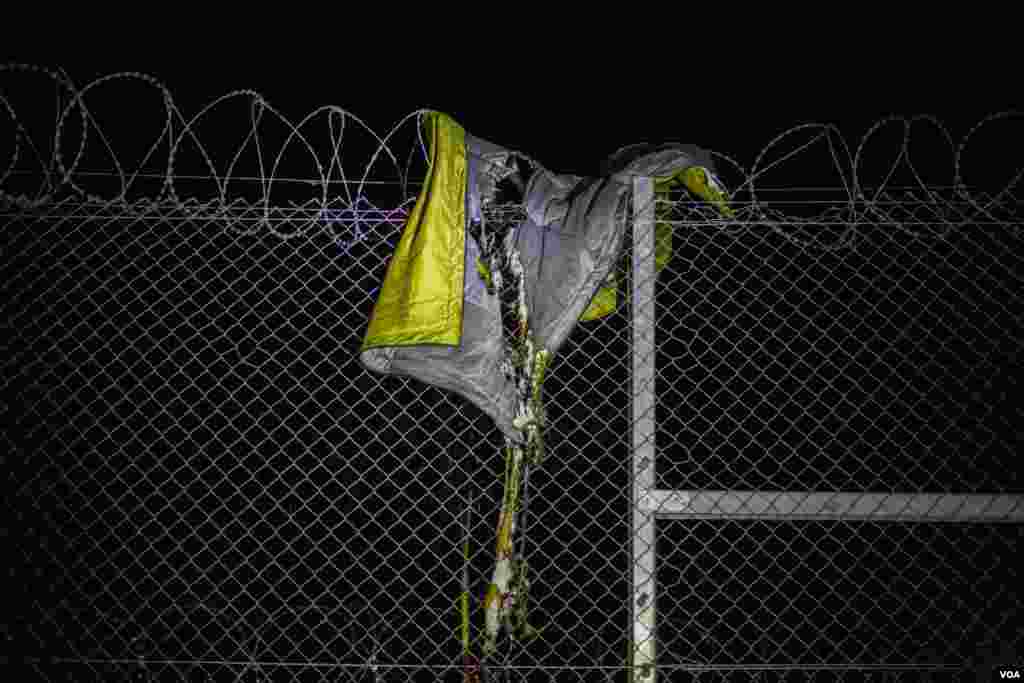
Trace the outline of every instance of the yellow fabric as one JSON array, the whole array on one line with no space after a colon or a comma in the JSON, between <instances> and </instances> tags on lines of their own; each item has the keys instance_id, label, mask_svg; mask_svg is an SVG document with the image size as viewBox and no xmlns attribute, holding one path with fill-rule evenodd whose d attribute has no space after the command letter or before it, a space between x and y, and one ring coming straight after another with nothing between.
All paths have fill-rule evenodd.
<instances>
[{"instance_id":1,"label":"yellow fabric","mask_svg":"<svg viewBox=\"0 0 1024 683\"><path fill-rule=\"evenodd\" d=\"M424 116L424 131L429 141L429 170L423 186L390 262L372 313L361 351L381 347L433 344L458 345L461 339L465 261L465 200L467 168L465 131L456 121L441 112L430 112Z\"/></svg>"},{"instance_id":2,"label":"yellow fabric","mask_svg":"<svg viewBox=\"0 0 1024 683\"><path fill-rule=\"evenodd\" d=\"M734 213L728 205L729 199L723 188L719 187L705 168L696 166L688 168L665 181L665 192L676 184L682 183L694 194L712 204L724 215L730 218L734 217Z\"/></svg>"},{"instance_id":3,"label":"yellow fabric","mask_svg":"<svg viewBox=\"0 0 1024 683\"><path fill-rule=\"evenodd\" d=\"M370 319L361 351L379 347L432 344L458 345L461 339L465 248L465 200L467 167L464 129L450 117L440 112L429 112L424 117L423 123L429 146L430 169L389 265ZM690 167L674 175L655 179L656 199L665 199L674 186L683 185L694 194L716 206L725 216L733 217L727 196L703 167ZM618 277L613 271L578 320L585 322L603 318L616 310L618 303ZM655 269L659 274L671 258L671 225L655 219Z\"/></svg>"},{"instance_id":4,"label":"yellow fabric","mask_svg":"<svg viewBox=\"0 0 1024 683\"><path fill-rule=\"evenodd\" d=\"M601 318L611 313L616 309L618 292L618 279L616 273L611 272L605 282L606 284L599 289L584 312L579 319L582 323Z\"/></svg>"},{"instance_id":5,"label":"yellow fabric","mask_svg":"<svg viewBox=\"0 0 1024 683\"><path fill-rule=\"evenodd\" d=\"M679 185L685 186L690 192L714 205L724 216L733 217L734 213L728 205L728 196L710 177L706 169L694 165L672 176L655 178L655 196L658 201L667 199L670 190ZM604 317L616 310L618 295L618 279L613 271L604 285L597 293L579 320L584 323ZM672 228L670 224L656 220L662 216L656 216L655 235L655 271L659 274L671 258L672 250Z\"/></svg>"}]
</instances>

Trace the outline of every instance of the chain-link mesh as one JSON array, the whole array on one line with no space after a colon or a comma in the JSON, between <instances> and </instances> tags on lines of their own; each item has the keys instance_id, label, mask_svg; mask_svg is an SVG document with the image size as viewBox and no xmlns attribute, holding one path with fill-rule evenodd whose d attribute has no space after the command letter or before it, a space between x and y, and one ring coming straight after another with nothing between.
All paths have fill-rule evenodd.
<instances>
[{"instance_id":1,"label":"chain-link mesh","mask_svg":"<svg viewBox=\"0 0 1024 683\"><path fill-rule=\"evenodd\" d=\"M711 489L875 490L965 492L1020 491L1017 461L1021 424L1017 368L1021 348L1020 227L987 221L969 224L951 215L940 226L895 224L892 215L963 207L953 196L948 206L907 191L877 200L889 210L885 220L867 216L837 244L798 241L796 232L756 229L732 233L715 227L697 225L680 203L666 209L678 221L672 261L658 279L659 399L679 410L666 410L659 422L659 488Z\"/></svg>"},{"instance_id":2,"label":"chain-link mesh","mask_svg":"<svg viewBox=\"0 0 1024 683\"><path fill-rule=\"evenodd\" d=\"M5 424L0 443L9 471L6 665L12 676L50 680L453 681L462 679L456 598L460 590L464 512L469 501L473 591L479 600L493 564L493 535L501 493L501 434L467 402L412 381L369 374L355 361L366 321L410 204L342 195L291 203L249 198L183 199L163 179L158 200L103 200L55 188L39 201L3 192L3 316L7 351L2 364ZM656 489L730 494L740 502L678 505L656 522L657 675L667 681L843 681L965 680L964 666L988 679L990 665L1020 661L1018 541L1022 527L985 516L934 523L899 519L858 519L796 514L771 492L1020 495L1022 303L1020 201L934 189L922 194L871 195L804 223L779 219L807 198L738 196L736 220L726 222L680 195L661 199L656 220L672 229L672 256L656 278ZM544 629L537 641L513 645L505 667L513 680L624 681L631 646L631 577L632 335L632 244L626 240L618 311L578 329L554 361L546 382L548 458L531 475L525 539L531 573L531 622ZM518 206L491 207L492 224L519 220Z\"/></svg>"},{"instance_id":3,"label":"chain-link mesh","mask_svg":"<svg viewBox=\"0 0 1024 683\"><path fill-rule=\"evenodd\" d=\"M1020 364L1022 306L1020 280L1023 254L1020 225L1004 218L1021 204L985 197L981 202L1002 212L1003 219L978 217L961 197L932 190L927 200L911 190L875 195L882 212L863 211L828 224L721 225L692 202L663 200L656 209L660 220L672 224L672 260L657 277L657 489L680 498L656 524L658 669L755 662L787 670L820 667L831 672L864 664L917 664L916 677L925 665L965 665L987 678L993 662L1019 662L1024 642L1020 613L1018 549L1022 528L1021 476L1016 464L1024 442ZM794 202L789 191L772 203Z\"/></svg>"}]
</instances>

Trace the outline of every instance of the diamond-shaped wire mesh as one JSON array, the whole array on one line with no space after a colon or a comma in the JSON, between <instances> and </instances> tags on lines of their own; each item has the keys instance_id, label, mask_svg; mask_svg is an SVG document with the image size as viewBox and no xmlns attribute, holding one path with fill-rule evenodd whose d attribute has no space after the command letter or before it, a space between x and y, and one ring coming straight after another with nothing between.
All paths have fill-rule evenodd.
<instances>
[{"instance_id":1,"label":"diamond-shaped wire mesh","mask_svg":"<svg viewBox=\"0 0 1024 683\"><path fill-rule=\"evenodd\" d=\"M1024 251L1019 221L893 221L861 212L853 225L816 226L816 233L799 224L744 229L712 220L704 209L679 200L658 203L658 219L672 225L672 259L657 279L657 461L655 489L682 493L683 503L657 522L656 568L658 672L669 680L708 666L776 666L779 673L825 671L858 670L855 680L869 680L869 665L914 665L913 681L927 665L961 667L949 680L988 680L993 663L1020 662L1024 640L1019 608L1020 495L997 510L997 493L1021 494L1022 482L1017 460L1024 444L1020 360L1024 314L1020 283ZM829 519L830 514L794 514L794 499L805 513L820 499L871 513L884 511L886 498L909 502L917 492L972 496L978 504L959 520ZM953 196L940 205L905 196L883 197L878 202L906 214L967 209Z\"/></svg>"},{"instance_id":2,"label":"diamond-shaped wire mesh","mask_svg":"<svg viewBox=\"0 0 1024 683\"><path fill-rule=\"evenodd\" d=\"M73 660L183 662L179 673L214 663L264 662L339 665L324 681L363 675L371 657L382 666L451 667L461 654L455 637L462 513L473 492L473 578L479 596L489 569L501 481L500 438L482 413L438 390L365 372L355 361L370 307L405 214L364 208L357 214L366 237L340 254L334 241L321 235L284 242L277 237L231 230L233 222L261 212L237 205L229 217L208 206L121 207L69 200L41 209L7 214L5 250L19 266L5 287L4 310L14 341L4 371L12 418L2 437L12 460L15 493L7 502L14 521L12 584L27 587L9 643L16 651ZM628 521L623 485L626 475L629 393L625 317L621 311L570 342L547 385L553 427L546 439L554 457L532 476L528 536L536 574L530 600L545 637L509 661L514 666L623 665ZM317 212L313 206L271 210L273 219ZM299 667L273 674L291 681L318 674ZM490 221L514 220L520 211L497 208ZM595 385L594 376L614 377L612 392Z\"/></svg>"},{"instance_id":3,"label":"diamond-shaped wire mesh","mask_svg":"<svg viewBox=\"0 0 1024 683\"><path fill-rule=\"evenodd\" d=\"M680 410L665 410L659 421L659 488L692 489L882 490L983 492L1021 490L1021 478L1014 464L1021 444L1021 410L1018 365L1021 347L1020 228L982 223L958 226L943 235L925 230L896 229L890 220L861 222L847 245L827 249L798 242L795 234L754 230L733 234L711 227L693 226L680 203L671 208L686 227L675 231L673 260L659 277L659 400ZM929 209L923 201L905 198L888 200L902 212Z\"/></svg>"},{"instance_id":4,"label":"diamond-shaped wire mesh","mask_svg":"<svg viewBox=\"0 0 1024 683\"><path fill-rule=\"evenodd\" d=\"M8 218L5 250L20 266L5 286L4 308L14 344L4 368L12 427L3 433L17 490L8 500L17 562L11 584L26 587L9 644L15 651L97 662L140 658L217 681L250 669L252 680L358 680L375 660L389 676L436 677L458 659L453 598L458 593L460 515L473 490L473 570L478 588L488 569L494 512L500 492L499 437L475 409L432 388L368 374L354 362L374 291L405 214L363 207L360 229L370 236L340 253L334 241L233 233L212 208L175 206L117 211L70 200ZM937 241L866 229L855 247L816 253L772 232L727 234L695 215L674 225L673 261L658 277L658 487L692 489L1020 491L1012 459L1021 436L1014 359L1020 348L1019 251L1012 234L963 230ZM1021 526L696 519L658 521L659 670L671 680L735 680L734 665L944 664L1020 650L1015 552ZM531 600L545 636L515 653L510 663L557 678L621 677L628 621L629 324L624 308L572 337L547 383L550 457L532 478L528 552L536 572ZM333 664L327 671L265 664ZM517 210L496 209L492 220L515 220Z\"/></svg>"}]
</instances>

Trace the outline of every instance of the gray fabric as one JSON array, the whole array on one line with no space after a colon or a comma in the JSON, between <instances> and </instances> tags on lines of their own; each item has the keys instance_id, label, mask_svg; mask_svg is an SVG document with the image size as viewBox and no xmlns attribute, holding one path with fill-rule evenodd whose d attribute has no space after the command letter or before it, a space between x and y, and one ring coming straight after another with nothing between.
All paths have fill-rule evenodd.
<instances>
[{"instance_id":1,"label":"gray fabric","mask_svg":"<svg viewBox=\"0 0 1024 683\"><path fill-rule=\"evenodd\" d=\"M607 158L601 165L601 175L614 177L624 181L628 175L648 175L652 177L660 177L673 174L690 166L701 166L714 173L716 169L713 158L710 152L694 145L678 143L655 144L651 143L640 143L621 148ZM684 158L690 160L684 166L678 166L679 161Z\"/></svg>"},{"instance_id":2,"label":"gray fabric","mask_svg":"<svg viewBox=\"0 0 1024 683\"><path fill-rule=\"evenodd\" d=\"M361 354L361 360L369 369L385 374L409 376L429 384L457 393L481 408L510 436L520 434L510 425L515 409L515 389L513 383L503 375L499 366L504 356L499 302L497 296L489 294L476 269L476 257L481 253L474 239L466 232L463 326L460 345L456 347L430 345L371 349ZM504 168L492 169L492 165L504 165L511 153L492 144L467 135L467 185L465 198L467 222L480 212L484 199L494 191L495 179L504 173Z\"/></svg>"},{"instance_id":3,"label":"gray fabric","mask_svg":"<svg viewBox=\"0 0 1024 683\"><path fill-rule=\"evenodd\" d=\"M710 155L696 147L679 145L648 146L624 148L610 158L603 169L607 176L594 178L554 174L539 168L527 184L523 202L527 218L506 237L519 252L524 272L531 327L540 346L557 353L617 261L623 242L626 221L617 219L619 206L628 198L633 176L661 176L673 174L695 164L710 167ZM387 374L407 375L463 396L489 415L504 434L520 444L524 435L512 425L516 402L515 386L500 368L505 354L498 297L488 294L476 270L477 246L467 231L466 240L463 330L459 347L425 346L388 349L371 359L374 349L362 356L368 368ZM497 181L515 171L514 153L467 134L467 173L466 206L467 222L479 214L486 199L492 196Z\"/></svg>"}]
</instances>

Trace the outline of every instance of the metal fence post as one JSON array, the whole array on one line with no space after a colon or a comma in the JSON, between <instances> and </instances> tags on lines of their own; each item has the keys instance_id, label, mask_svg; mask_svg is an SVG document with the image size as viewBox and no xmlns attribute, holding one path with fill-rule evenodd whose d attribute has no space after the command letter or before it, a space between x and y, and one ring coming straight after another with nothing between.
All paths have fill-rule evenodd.
<instances>
[{"instance_id":1,"label":"metal fence post","mask_svg":"<svg viewBox=\"0 0 1024 683\"><path fill-rule=\"evenodd\" d=\"M638 177L633 180L633 231L631 324L632 338L632 426L631 501L632 534L631 539L631 605L632 623L630 649L631 680L654 683L655 645L655 513L643 501L648 492L654 488L655 424L655 265L654 196L652 178Z\"/></svg>"}]
</instances>

